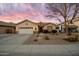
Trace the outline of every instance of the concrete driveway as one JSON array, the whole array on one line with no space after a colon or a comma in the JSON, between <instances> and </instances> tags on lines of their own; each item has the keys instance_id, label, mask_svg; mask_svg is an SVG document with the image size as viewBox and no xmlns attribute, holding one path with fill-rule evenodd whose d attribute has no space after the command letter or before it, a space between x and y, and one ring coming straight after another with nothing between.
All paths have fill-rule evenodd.
<instances>
[{"instance_id":1,"label":"concrete driveway","mask_svg":"<svg viewBox=\"0 0 79 59\"><path fill-rule=\"evenodd\" d=\"M28 44L24 45L23 46L23 42L29 39L29 37L33 36L31 35L19 35L15 34L11 35L5 35L7 34L0 36L1 37L0 42L0 55L3 56L79 56L79 44L60 44L62 45L58 44L56 44L52 45L54 44L50 45L52 44L48 45L47 44L45 45L41 44L43 45L37 44L36 45L34 44L26 45Z\"/></svg>"},{"instance_id":2,"label":"concrete driveway","mask_svg":"<svg viewBox=\"0 0 79 59\"><path fill-rule=\"evenodd\" d=\"M27 34L9 34L7 35L6 33L5 35L3 34L3 35L0 35L0 45L18 45L18 44L22 44L24 41L27 40L31 35L27 35ZM4 35L4 36L3 35Z\"/></svg>"}]
</instances>

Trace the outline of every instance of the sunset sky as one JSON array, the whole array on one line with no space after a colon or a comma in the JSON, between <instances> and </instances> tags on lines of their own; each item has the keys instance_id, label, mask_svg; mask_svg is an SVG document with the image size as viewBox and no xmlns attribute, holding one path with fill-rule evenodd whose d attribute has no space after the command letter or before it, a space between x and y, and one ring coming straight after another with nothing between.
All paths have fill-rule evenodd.
<instances>
[{"instance_id":1,"label":"sunset sky","mask_svg":"<svg viewBox=\"0 0 79 59\"><path fill-rule=\"evenodd\" d=\"M30 20L34 22L41 22L39 21L43 22L47 22L58 23L60 22L54 19L49 19L44 16L48 13L48 10L46 8L44 2L43 4L41 3L25 3L27 4L21 3L23 4L19 3L20 4L16 3L3 3L5 4L1 3L3 4L0 3L0 21L11 22L12 22L16 23L22 21L26 19Z\"/></svg>"}]
</instances>

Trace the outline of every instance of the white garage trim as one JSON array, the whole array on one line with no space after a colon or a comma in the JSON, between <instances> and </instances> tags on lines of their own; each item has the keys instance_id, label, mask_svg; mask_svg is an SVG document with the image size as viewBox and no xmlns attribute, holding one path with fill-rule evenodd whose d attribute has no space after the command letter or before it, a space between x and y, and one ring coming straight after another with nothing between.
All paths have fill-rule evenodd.
<instances>
[{"instance_id":1,"label":"white garage trim","mask_svg":"<svg viewBox=\"0 0 79 59\"><path fill-rule=\"evenodd\" d=\"M33 29L19 29L19 32L17 33L22 34L33 34Z\"/></svg>"}]
</instances>

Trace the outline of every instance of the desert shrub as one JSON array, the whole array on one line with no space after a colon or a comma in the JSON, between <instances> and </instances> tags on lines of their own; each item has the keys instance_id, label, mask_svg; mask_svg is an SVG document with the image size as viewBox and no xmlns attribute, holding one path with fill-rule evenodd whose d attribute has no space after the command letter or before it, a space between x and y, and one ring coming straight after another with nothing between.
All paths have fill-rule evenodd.
<instances>
[{"instance_id":1,"label":"desert shrub","mask_svg":"<svg viewBox=\"0 0 79 59\"><path fill-rule=\"evenodd\" d=\"M77 42L78 40L78 35L72 35L70 36L66 36L68 37L64 38L66 41L73 42Z\"/></svg>"},{"instance_id":2,"label":"desert shrub","mask_svg":"<svg viewBox=\"0 0 79 59\"><path fill-rule=\"evenodd\" d=\"M46 40L49 40L49 37L47 36L46 35L44 39Z\"/></svg>"},{"instance_id":3,"label":"desert shrub","mask_svg":"<svg viewBox=\"0 0 79 59\"><path fill-rule=\"evenodd\" d=\"M34 39L35 42L39 40L35 39Z\"/></svg>"},{"instance_id":4,"label":"desert shrub","mask_svg":"<svg viewBox=\"0 0 79 59\"><path fill-rule=\"evenodd\" d=\"M75 40L78 41L78 34L75 35Z\"/></svg>"},{"instance_id":5,"label":"desert shrub","mask_svg":"<svg viewBox=\"0 0 79 59\"><path fill-rule=\"evenodd\" d=\"M69 36L73 35L69 32L66 34Z\"/></svg>"},{"instance_id":6,"label":"desert shrub","mask_svg":"<svg viewBox=\"0 0 79 59\"><path fill-rule=\"evenodd\" d=\"M45 30L42 32L47 33L48 33L48 30Z\"/></svg>"},{"instance_id":7,"label":"desert shrub","mask_svg":"<svg viewBox=\"0 0 79 59\"><path fill-rule=\"evenodd\" d=\"M52 30L52 33L57 33L57 30Z\"/></svg>"}]
</instances>

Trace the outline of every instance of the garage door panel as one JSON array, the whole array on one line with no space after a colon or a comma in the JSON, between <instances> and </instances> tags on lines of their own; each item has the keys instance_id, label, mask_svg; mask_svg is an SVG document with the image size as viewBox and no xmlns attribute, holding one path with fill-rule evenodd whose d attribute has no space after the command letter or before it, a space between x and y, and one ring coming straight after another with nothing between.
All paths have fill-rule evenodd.
<instances>
[{"instance_id":1,"label":"garage door panel","mask_svg":"<svg viewBox=\"0 0 79 59\"><path fill-rule=\"evenodd\" d=\"M20 29L19 32L19 34L33 34L33 30L31 29Z\"/></svg>"}]
</instances>

